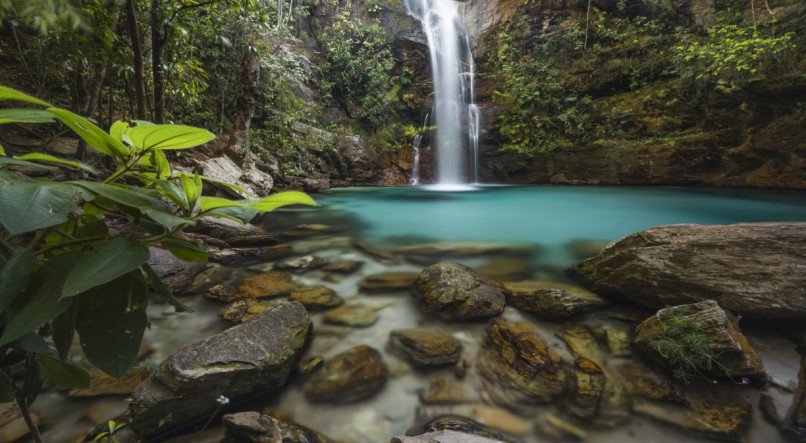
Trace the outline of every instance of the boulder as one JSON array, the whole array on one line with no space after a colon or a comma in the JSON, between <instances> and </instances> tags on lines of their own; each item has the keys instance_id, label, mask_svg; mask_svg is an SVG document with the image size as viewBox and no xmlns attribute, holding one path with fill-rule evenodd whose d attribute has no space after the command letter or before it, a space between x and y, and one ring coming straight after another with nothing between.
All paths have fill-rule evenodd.
<instances>
[{"instance_id":1,"label":"boulder","mask_svg":"<svg viewBox=\"0 0 806 443\"><path fill-rule=\"evenodd\" d=\"M442 431L454 431L486 438L501 442L514 443L517 439L493 428L466 417L456 415L446 414L435 417L427 418L420 423L414 425L406 431L406 436L421 436L425 434ZM466 440L459 440L463 442Z\"/></svg>"},{"instance_id":2,"label":"boulder","mask_svg":"<svg viewBox=\"0 0 806 443\"><path fill-rule=\"evenodd\" d=\"M368 327L373 325L378 321L379 317L377 309L362 305L345 305L326 312L323 317L323 321L328 324L354 327L359 328Z\"/></svg>"},{"instance_id":3,"label":"boulder","mask_svg":"<svg viewBox=\"0 0 806 443\"><path fill-rule=\"evenodd\" d=\"M67 395L71 397L92 397L114 395L126 396L130 395L141 382L147 377L148 371L144 371L140 368L130 368L124 375L119 378L113 377L96 368L93 368L89 370L90 375L91 387L87 389L73 389L69 391Z\"/></svg>"},{"instance_id":4,"label":"boulder","mask_svg":"<svg viewBox=\"0 0 806 443\"><path fill-rule=\"evenodd\" d=\"M296 364L312 332L312 322L303 306L294 302L286 302L240 325L235 326L201 341L179 348L158 366L154 374L137 387L132 396L129 411L133 428L147 437L159 435L169 430L195 421L204 420L219 409L218 398L222 396L236 402L252 395L274 391L284 385Z\"/></svg>"},{"instance_id":5,"label":"boulder","mask_svg":"<svg viewBox=\"0 0 806 443\"><path fill-rule=\"evenodd\" d=\"M423 312L435 314L445 319L469 321L485 319L499 315L503 312L506 303L505 290L500 284L491 279L480 274L467 266L455 263L438 263L425 268L419 276L412 287L412 293L419 301Z\"/></svg>"},{"instance_id":6,"label":"boulder","mask_svg":"<svg viewBox=\"0 0 806 443\"><path fill-rule=\"evenodd\" d=\"M806 355L801 360L801 364L799 374L799 383L793 399L793 403L789 414L789 418L788 422L790 431L801 439L806 439Z\"/></svg>"},{"instance_id":7,"label":"boulder","mask_svg":"<svg viewBox=\"0 0 806 443\"><path fill-rule=\"evenodd\" d=\"M342 305L344 303L344 299L337 295L334 290L325 286L313 286L311 287L305 287L296 289L291 292L290 299L298 302L304 305L309 311L322 311Z\"/></svg>"},{"instance_id":8,"label":"boulder","mask_svg":"<svg viewBox=\"0 0 806 443\"><path fill-rule=\"evenodd\" d=\"M243 323L263 313L270 308L266 305L254 299L248 298L239 300L238 300L223 308L218 313L225 319L237 323Z\"/></svg>"},{"instance_id":9,"label":"boulder","mask_svg":"<svg viewBox=\"0 0 806 443\"><path fill-rule=\"evenodd\" d=\"M443 405L458 404L478 401L478 396L470 392L458 381L452 377L440 377L431 382L428 386L419 393L419 397L422 403L428 405L435 405L439 404Z\"/></svg>"},{"instance_id":10,"label":"boulder","mask_svg":"<svg viewBox=\"0 0 806 443\"><path fill-rule=\"evenodd\" d=\"M211 247L207 250L210 261L222 264L231 264L275 259L287 256L292 254L293 250L291 246L287 244L279 244L272 246L240 248L229 248Z\"/></svg>"},{"instance_id":11,"label":"boulder","mask_svg":"<svg viewBox=\"0 0 806 443\"><path fill-rule=\"evenodd\" d=\"M744 405L724 405L696 400L691 402L689 406L666 403L643 401L636 401L634 405L634 411L640 415L681 428L690 432L711 438L720 440L741 441L752 419L752 406L748 404Z\"/></svg>"},{"instance_id":12,"label":"boulder","mask_svg":"<svg viewBox=\"0 0 806 443\"><path fill-rule=\"evenodd\" d=\"M694 373L716 377L727 377L737 382L761 381L765 375L762 362L748 341L738 327L738 320L712 300L662 309L639 325L636 330L634 340L638 350L652 361L662 364L679 375ZM695 362L696 367L681 368L681 359ZM675 350L683 346L680 352Z\"/></svg>"},{"instance_id":13,"label":"boulder","mask_svg":"<svg viewBox=\"0 0 806 443\"><path fill-rule=\"evenodd\" d=\"M462 345L457 339L433 330L423 329L408 329L406 330L395 330L390 333L389 343L391 347L402 354L412 365L420 367L445 365L457 363L461 356Z\"/></svg>"},{"instance_id":14,"label":"boulder","mask_svg":"<svg viewBox=\"0 0 806 443\"><path fill-rule=\"evenodd\" d=\"M235 441L245 443L271 443L294 442L317 443L332 443L331 439L317 432L297 424L261 414L254 411L224 415L221 422L227 431L226 436Z\"/></svg>"},{"instance_id":15,"label":"boulder","mask_svg":"<svg viewBox=\"0 0 806 443\"><path fill-rule=\"evenodd\" d=\"M573 415L583 419L590 419L596 416L603 396L606 382L605 374L602 368L594 362L588 359L582 357L577 359L574 365L574 378L573 382L574 392L574 396L568 411Z\"/></svg>"},{"instance_id":16,"label":"boulder","mask_svg":"<svg viewBox=\"0 0 806 443\"><path fill-rule=\"evenodd\" d=\"M200 272L204 271L206 267L204 264L196 262L187 262L179 259L167 250L150 246L149 250L150 254L148 264L166 285L173 294L180 294L185 293L196 277Z\"/></svg>"},{"instance_id":17,"label":"boulder","mask_svg":"<svg viewBox=\"0 0 806 443\"><path fill-rule=\"evenodd\" d=\"M605 301L598 295L576 286L559 283L536 281L506 282L505 287L510 293L510 303L519 309L539 317L554 320L564 320L584 312L605 306Z\"/></svg>"},{"instance_id":18,"label":"boulder","mask_svg":"<svg viewBox=\"0 0 806 443\"><path fill-rule=\"evenodd\" d=\"M298 285L293 280L291 275L281 272L269 272L245 277L238 284L239 290L238 297L245 298L270 298L290 295L292 291L298 289Z\"/></svg>"},{"instance_id":19,"label":"boulder","mask_svg":"<svg viewBox=\"0 0 806 443\"><path fill-rule=\"evenodd\" d=\"M322 369L317 370L305 384L304 391L307 398L313 401L346 403L360 400L372 396L381 390L387 381L389 371L379 351L366 345L359 345L328 360Z\"/></svg>"},{"instance_id":20,"label":"boulder","mask_svg":"<svg viewBox=\"0 0 806 443\"><path fill-rule=\"evenodd\" d=\"M451 430L443 430L441 431L431 432L424 434L410 437L404 436L393 437L390 443L501 443L502 440L493 439Z\"/></svg>"},{"instance_id":21,"label":"boulder","mask_svg":"<svg viewBox=\"0 0 806 443\"><path fill-rule=\"evenodd\" d=\"M806 223L763 223L707 226L699 225L677 225L657 227L627 237L606 247L600 254L571 268L570 273L597 293L622 299L647 307L654 308L705 300L714 300L727 310L750 318L806 320L806 239Z\"/></svg>"},{"instance_id":22,"label":"boulder","mask_svg":"<svg viewBox=\"0 0 806 443\"><path fill-rule=\"evenodd\" d=\"M561 365L560 358L549 350L548 343L540 336L532 325L524 322L512 322L499 317L491 322L488 331L488 340L486 345L478 354L476 365L485 381L485 389L493 400L502 406L515 407L520 404L547 403L566 389L566 374Z\"/></svg>"},{"instance_id":23,"label":"boulder","mask_svg":"<svg viewBox=\"0 0 806 443\"><path fill-rule=\"evenodd\" d=\"M287 271L302 272L322 267L328 264L327 260L318 256L308 255L279 262L275 265L275 269Z\"/></svg>"},{"instance_id":24,"label":"boulder","mask_svg":"<svg viewBox=\"0 0 806 443\"><path fill-rule=\"evenodd\" d=\"M229 193L238 198L250 198L255 195L262 196L267 196L271 190L274 184L273 178L268 174L256 168L255 162L248 159L244 161L242 167L237 165L233 160L226 156L220 156L203 161L200 166L204 175L213 179L219 182L233 184L238 186L247 192L238 191L226 186L218 186L224 191Z\"/></svg>"},{"instance_id":25,"label":"boulder","mask_svg":"<svg viewBox=\"0 0 806 443\"><path fill-rule=\"evenodd\" d=\"M403 291L408 290L417 277L417 273L399 272L386 272L367 276L364 280L360 282L359 286L362 291L371 293L386 292Z\"/></svg>"},{"instance_id":26,"label":"boulder","mask_svg":"<svg viewBox=\"0 0 806 443\"><path fill-rule=\"evenodd\" d=\"M355 272L362 267L364 263L363 261L349 260L336 260L326 265L322 269L323 271L328 272L343 274L350 274Z\"/></svg>"}]
</instances>

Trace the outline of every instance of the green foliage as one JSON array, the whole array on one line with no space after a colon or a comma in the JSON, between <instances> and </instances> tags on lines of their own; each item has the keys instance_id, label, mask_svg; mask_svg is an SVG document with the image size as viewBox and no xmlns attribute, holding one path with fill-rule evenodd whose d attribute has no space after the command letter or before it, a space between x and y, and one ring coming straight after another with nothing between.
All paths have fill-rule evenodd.
<instances>
[{"instance_id":1,"label":"green foliage","mask_svg":"<svg viewBox=\"0 0 806 443\"><path fill-rule=\"evenodd\" d=\"M324 88L332 99L339 103L352 117L367 124L373 128L378 128L387 121L390 108L393 101L390 93L396 84L391 72L395 65L395 59L383 28L377 24L368 24L351 16L345 11L336 16L334 24L326 30L321 39L325 57L323 69Z\"/></svg>"},{"instance_id":2,"label":"green foliage","mask_svg":"<svg viewBox=\"0 0 806 443\"><path fill-rule=\"evenodd\" d=\"M776 58L786 51L794 49L793 38L795 33L788 33L776 36L772 35L763 35L756 26L729 24L719 24L710 28L706 39L702 40L683 35L682 42L673 48L674 65L679 73L694 80L722 80L734 83L745 83L754 78L776 61Z\"/></svg>"},{"instance_id":3,"label":"green foliage","mask_svg":"<svg viewBox=\"0 0 806 443\"><path fill-rule=\"evenodd\" d=\"M701 377L711 381L706 374L711 373L715 365L718 365L715 354L708 348L705 327L693 320L684 316L674 315L662 320L662 329L650 343L651 347L663 357L667 365L672 369L674 377L689 384L693 377Z\"/></svg>"},{"instance_id":4,"label":"green foliage","mask_svg":"<svg viewBox=\"0 0 806 443\"><path fill-rule=\"evenodd\" d=\"M69 361L69 351L76 332L88 362L114 377L122 376L135 361L148 320L146 311L150 298L149 284L157 296L181 310L182 306L147 264L150 246L162 246L182 260L206 261L206 250L186 237L182 230L204 216L232 218L247 217L291 204L316 204L309 196L298 192L279 193L263 198L252 197L237 201L202 196L205 177L196 174L172 172L163 151L189 149L211 140L214 136L206 130L189 126L115 122L108 133L83 117L5 87L0 87L0 101L22 101L42 107L48 114L74 131L90 148L105 156L115 171L102 177L93 169L73 161L39 153L12 158L2 155L0 161L0 360L0 373L10 373L10 367L22 362L30 379L41 376L62 387L86 387L90 381L86 369ZM29 405L37 395L42 384L27 382L20 386L4 378L0 380L0 398L3 402L23 397ZM8 120L29 122L29 108L17 112L4 113ZM36 180L22 173L44 163L48 164ZM111 234L103 220L113 218L124 227ZM59 180L41 174L59 169Z\"/></svg>"},{"instance_id":5,"label":"green foliage","mask_svg":"<svg viewBox=\"0 0 806 443\"><path fill-rule=\"evenodd\" d=\"M589 109L591 98L564 83L564 67L555 60L555 54L571 55L582 50L584 34L578 26L570 24L568 29L535 43L532 38L529 24L521 15L505 23L502 30L497 34L493 51L494 66L502 79L493 94L494 101L505 109L499 118L498 129L506 141L501 149L522 153L551 151L571 147L585 136L589 128L583 116Z\"/></svg>"}]
</instances>

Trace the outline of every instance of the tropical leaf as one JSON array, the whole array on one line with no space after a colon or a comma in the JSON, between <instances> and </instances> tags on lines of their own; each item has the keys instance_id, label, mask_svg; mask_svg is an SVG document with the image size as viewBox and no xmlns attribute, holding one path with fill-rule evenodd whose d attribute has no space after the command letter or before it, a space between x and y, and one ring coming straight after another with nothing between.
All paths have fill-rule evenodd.
<instances>
[{"instance_id":1,"label":"tropical leaf","mask_svg":"<svg viewBox=\"0 0 806 443\"><path fill-rule=\"evenodd\" d=\"M58 225L67 220L69 214L77 209L77 199L87 197L84 191L75 186L51 182L25 181L18 181L0 182L0 224L14 236L23 233Z\"/></svg>"},{"instance_id":2,"label":"tropical leaf","mask_svg":"<svg viewBox=\"0 0 806 443\"><path fill-rule=\"evenodd\" d=\"M120 204L138 209L142 212L149 208L167 211L167 207L160 197L159 193L152 190L148 190L121 185L114 185L83 181L73 183L101 196Z\"/></svg>"},{"instance_id":3,"label":"tropical leaf","mask_svg":"<svg viewBox=\"0 0 806 443\"><path fill-rule=\"evenodd\" d=\"M109 132L110 136L114 139L123 142L125 141L124 137L126 133L130 126L127 122L121 121L117 121L111 125Z\"/></svg>"},{"instance_id":4,"label":"tropical leaf","mask_svg":"<svg viewBox=\"0 0 806 443\"><path fill-rule=\"evenodd\" d=\"M195 220L183 218L164 211L162 211L155 209L146 209L144 212L149 218L164 227L169 229L173 229L185 225L194 225L196 224Z\"/></svg>"},{"instance_id":5,"label":"tropical leaf","mask_svg":"<svg viewBox=\"0 0 806 443\"><path fill-rule=\"evenodd\" d=\"M312 198L303 192L295 191L284 191L261 199L245 201L244 205L252 208L260 212L268 212L283 206L299 204L300 205L305 205L316 206L317 204Z\"/></svg>"},{"instance_id":6,"label":"tropical leaf","mask_svg":"<svg viewBox=\"0 0 806 443\"><path fill-rule=\"evenodd\" d=\"M77 329L82 348L88 360L101 370L114 377L121 377L136 360L143 334L147 325L147 316L144 308L129 309L133 301L147 298L148 289L139 269L115 279L101 286L96 287L80 296L79 301Z\"/></svg>"},{"instance_id":7,"label":"tropical leaf","mask_svg":"<svg viewBox=\"0 0 806 443\"><path fill-rule=\"evenodd\" d=\"M119 237L107 240L99 244L89 253L80 260L75 268L70 272L65 281L61 293L62 297L72 297L97 286L107 283L138 268L149 259L149 249L134 239L126 237Z\"/></svg>"},{"instance_id":8,"label":"tropical leaf","mask_svg":"<svg viewBox=\"0 0 806 443\"><path fill-rule=\"evenodd\" d=\"M88 389L91 385L90 373L83 368L71 362L63 361L54 357L45 355L40 357L40 361L46 378L55 384L63 388L80 389Z\"/></svg>"},{"instance_id":9,"label":"tropical leaf","mask_svg":"<svg viewBox=\"0 0 806 443\"><path fill-rule=\"evenodd\" d=\"M30 153L15 157L21 160L39 162L51 163L68 166L88 172L94 174L98 172L91 166L78 161L63 159L49 154L41 153Z\"/></svg>"},{"instance_id":10,"label":"tropical leaf","mask_svg":"<svg viewBox=\"0 0 806 443\"><path fill-rule=\"evenodd\" d=\"M18 166L37 169L53 171L57 170L57 168L50 166L43 165L14 158L5 156L0 156L0 165L7 165Z\"/></svg>"},{"instance_id":11,"label":"tropical leaf","mask_svg":"<svg viewBox=\"0 0 806 443\"><path fill-rule=\"evenodd\" d=\"M205 196L198 199L198 205L201 211L205 212L217 209L224 208L233 207L237 207L241 206L241 202L224 198L216 197L209 197Z\"/></svg>"},{"instance_id":12,"label":"tropical leaf","mask_svg":"<svg viewBox=\"0 0 806 443\"><path fill-rule=\"evenodd\" d=\"M0 109L0 124L19 123L50 123L54 121L53 116L44 110L25 108L8 108L6 109Z\"/></svg>"},{"instance_id":13,"label":"tropical leaf","mask_svg":"<svg viewBox=\"0 0 806 443\"><path fill-rule=\"evenodd\" d=\"M34 285L26 299L25 303L14 311L0 338L0 346L7 344L35 330L56 317L70 307L70 300L60 300L63 285L66 278L83 256L83 252L79 250L70 250L54 257L48 261L36 272L31 280Z\"/></svg>"},{"instance_id":14,"label":"tropical leaf","mask_svg":"<svg viewBox=\"0 0 806 443\"><path fill-rule=\"evenodd\" d=\"M78 115L66 110L57 108L48 108L47 111L72 130L91 147L100 152L113 157L124 158L129 155L129 150L121 141L116 139L88 120Z\"/></svg>"},{"instance_id":15,"label":"tropical leaf","mask_svg":"<svg viewBox=\"0 0 806 443\"><path fill-rule=\"evenodd\" d=\"M175 150L186 149L198 146L214 139L215 135L204 129L182 125L139 125L127 130L126 135L131 144L142 150Z\"/></svg>"},{"instance_id":16,"label":"tropical leaf","mask_svg":"<svg viewBox=\"0 0 806 443\"><path fill-rule=\"evenodd\" d=\"M174 256L184 261L206 263L208 258L206 247L206 245L193 243L179 239L168 239L162 243Z\"/></svg>"},{"instance_id":17,"label":"tropical leaf","mask_svg":"<svg viewBox=\"0 0 806 443\"><path fill-rule=\"evenodd\" d=\"M163 301L173 306L177 312L186 312L191 313L194 311L182 303L176 298L168 287L156 273L147 263L142 267L152 287L157 294L162 297Z\"/></svg>"},{"instance_id":18,"label":"tropical leaf","mask_svg":"<svg viewBox=\"0 0 806 443\"><path fill-rule=\"evenodd\" d=\"M7 308L11 306L22 293L29 281L29 277L33 267L35 258L33 252L28 249L22 249L9 258L0 270L0 313L5 312Z\"/></svg>"},{"instance_id":19,"label":"tropical leaf","mask_svg":"<svg viewBox=\"0 0 806 443\"><path fill-rule=\"evenodd\" d=\"M8 87L0 86L0 101L5 101L10 100L17 101L26 102L47 107L51 106L49 103Z\"/></svg>"}]
</instances>

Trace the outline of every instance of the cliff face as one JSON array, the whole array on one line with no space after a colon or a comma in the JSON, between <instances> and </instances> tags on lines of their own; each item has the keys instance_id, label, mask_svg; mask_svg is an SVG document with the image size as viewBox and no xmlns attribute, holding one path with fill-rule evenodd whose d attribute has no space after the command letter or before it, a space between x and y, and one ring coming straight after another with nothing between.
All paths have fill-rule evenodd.
<instances>
[{"instance_id":1,"label":"cliff face","mask_svg":"<svg viewBox=\"0 0 806 443\"><path fill-rule=\"evenodd\" d=\"M511 183L619 184L627 185L654 184L787 188L806 189L806 79L803 75L804 58L803 39L795 36L795 60L789 60L789 69L772 76L759 76L741 87L720 83L687 82L668 68L672 40L706 34L721 12L712 0L701 0L677 4L648 1L628 1L626 9L608 0L593 0L591 20L630 19L641 17L677 27L675 35L632 35L632 41L602 43L600 48L580 52L575 56L559 53L548 55L547 62L563 66L560 83L575 95L591 99L591 106L582 109L579 120L590 124L588 131L597 134L582 137L583 141L559 149L521 153L501 151L508 138L501 135L501 114L508 110L493 96L502 86L501 66L494 62L496 41L509 20L523 20L530 26L527 38L538 42L569 31L568 22L585 23L585 10L576 2L559 0L519 1L470 0L466 6L467 23L476 40L475 50L479 71L479 95L484 115L482 176L485 181ZM799 29L803 11L794 1L770 3L778 34L789 29ZM604 30L591 27L590 40L594 42ZM770 19L769 12L756 10L759 22ZM747 8L736 10L749 18L754 12ZM695 100L691 88L711 88L697 93ZM618 126L610 133L600 129ZM636 74L645 76L636 82Z\"/></svg>"}]
</instances>

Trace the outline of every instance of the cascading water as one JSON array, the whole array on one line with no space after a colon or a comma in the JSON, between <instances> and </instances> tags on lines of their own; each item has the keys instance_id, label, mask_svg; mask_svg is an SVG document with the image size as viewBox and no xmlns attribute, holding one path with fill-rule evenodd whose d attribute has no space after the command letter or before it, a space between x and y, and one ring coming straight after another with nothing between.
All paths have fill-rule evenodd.
<instances>
[{"instance_id":1,"label":"cascading water","mask_svg":"<svg viewBox=\"0 0 806 443\"><path fill-rule=\"evenodd\" d=\"M416 134L413 141L414 159L413 163L412 172L411 185L418 185L420 181L419 174L420 176L420 147L427 128L428 123L430 114L426 114L423 124L422 130Z\"/></svg>"},{"instance_id":2,"label":"cascading water","mask_svg":"<svg viewBox=\"0 0 806 443\"><path fill-rule=\"evenodd\" d=\"M463 18L461 2L450 0L406 0L406 6L410 14L421 21L429 45L434 87L434 119L437 127L436 142L437 151L436 160L436 183L443 185L455 185L478 181L478 153L480 117L474 94L475 70L469 37Z\"/></svg>"}]
</instances>

